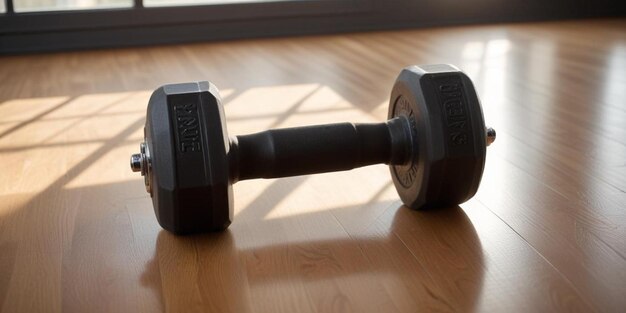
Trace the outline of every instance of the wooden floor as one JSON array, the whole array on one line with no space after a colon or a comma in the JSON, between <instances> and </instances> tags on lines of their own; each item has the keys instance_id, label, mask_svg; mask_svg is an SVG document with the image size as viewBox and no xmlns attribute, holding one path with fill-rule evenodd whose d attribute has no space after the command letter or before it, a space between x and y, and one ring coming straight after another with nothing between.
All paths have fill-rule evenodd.
<instances>
[{"instance_id":1,"label":"wooden floor","mask_svg":"<svg viewBox=\"0 0 626 313\"><path fill-rule=\"evenodd\" d=\"M461 27L216 43L0 57L0 311L5 312L387 312L445 311L531 312L577 311L626 312L626 19ZM487 122L498 130L498 141L490 147L484 177L477 197L457 207L431 212L415 212L401 206L384 164L346 172L272 180L245 181L235 185L235 222L225 233L176 238L158 226L141 177L129 170L128 159L142 139L145 109L151 90L164 83L211 79L222 91L230 135L288 126L346 121L373 122L385 119L389 92L398 71L408 64L455 63L473 78L482 101Z\"/></svg>"}]
</instances>

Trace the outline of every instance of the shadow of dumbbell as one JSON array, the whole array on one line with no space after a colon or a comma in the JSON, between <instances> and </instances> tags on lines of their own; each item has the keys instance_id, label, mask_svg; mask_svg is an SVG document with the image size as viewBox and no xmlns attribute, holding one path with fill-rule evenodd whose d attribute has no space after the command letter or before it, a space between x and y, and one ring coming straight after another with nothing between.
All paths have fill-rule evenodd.
<instances>
[{"instance_id":1,"label":"shadow of dumbbell","mask_svg":"<svg viewBox=\"0 0 626 313\"><path fill-rule=\"evenodd\" d=\"M192 302L203 306L234 311L250 311L260 295L282 295L287 298L271 298L263 301L299 302L304 297L325 297L333 292L344 293L353 309L363 309L360 304L373 302L363 297L368 294L380 292L380 288L389 288L396 296L410 302L408 309L450 310L467 311L473 308L482 288L484 266L481 245L471 222L459 206L440 210L414 211L399 206L388 214L390 225L380 223L360 236L348 239L295 242L265 246L239 248L232 231L180 237L161 230L158 237L155 257L146 270L146 274L157 270L161 276L161 291L166 303L181 308ZM281 288L292 288L293 292L282 294ZM250 231L254 231L255 225L250 225ZM283 218L295 220L300 217ZM377 309L371 306L367 311Z\"/></svg>"}]
</instances>

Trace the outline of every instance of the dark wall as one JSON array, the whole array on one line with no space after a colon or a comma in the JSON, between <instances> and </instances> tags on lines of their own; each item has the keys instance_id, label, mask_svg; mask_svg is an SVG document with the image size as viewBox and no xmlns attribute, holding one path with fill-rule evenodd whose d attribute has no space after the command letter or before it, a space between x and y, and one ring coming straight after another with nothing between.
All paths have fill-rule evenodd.
<instances>
[{"instance_id":1,"label":"dark wall","mask_svg":"<svg viewBox=\"0 0 626 313\"><path fill-rule=\"evenodd\" d=\"M146 8L68 12L55 12L0 15L0 53L14 53L172 43L199 41L328 33L480 23L509 22L604 17L626 17L626 5L620 5L620 1L598 0L593 1L569 0L395 0L388 1L368 0L305 0L301 1L190 7Z\"/></svg>"}]
</instances>

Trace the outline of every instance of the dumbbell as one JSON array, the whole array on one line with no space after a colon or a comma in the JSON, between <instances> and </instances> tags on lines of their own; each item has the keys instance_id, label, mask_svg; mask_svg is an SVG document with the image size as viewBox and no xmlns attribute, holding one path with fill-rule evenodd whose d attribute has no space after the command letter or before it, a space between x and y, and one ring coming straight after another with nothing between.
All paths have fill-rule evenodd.
<instances>
[{"instance_id":1,"label":"dumbbell","mask_svg":"<svg viewBox=\"0 0 626 313\"><path fill-rule=\"evenodd\" d=\"M276 129L235 137L228 137L223 108L217 87L208 82L201 82L165 85L155 90L149 101L144 132L144 141L140 145L140 153L131 155L131 169L143 175L146 188L151 197L158 222L165 229L177 234L186 234L225 230L233 220L233 199L232 184L238 181L257 178L275 178L345 170L381 163L388 164L393 182L404 205L412 209L423 209L455 206L468 200L476 193L483 173L487 146L495 140L496 134L492 128L486 128L480 103L473 85L469 77L452 65L438 64L407 67L401 71L392 89L387 121L382 123L344 123Z\"/></svg>"}]
</instances>

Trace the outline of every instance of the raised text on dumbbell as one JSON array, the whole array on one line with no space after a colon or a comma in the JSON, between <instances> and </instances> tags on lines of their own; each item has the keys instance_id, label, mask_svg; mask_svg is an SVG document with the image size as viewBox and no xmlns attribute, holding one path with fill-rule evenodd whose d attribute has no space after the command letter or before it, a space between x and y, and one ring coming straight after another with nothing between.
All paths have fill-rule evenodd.
<instances>
[{"instance_id":1,"label":"raised text on dumbbell","mask_svg":"<svg viewBox=\"0 0 626 313\"><path fill-rule=\"evenodd\" d=\"M201 150L198 109L196 104L191 103L189 104L183 104L175 105L174 109L176 124L176 134L178 146L180 152L197 152Z\"/></svg>"},{"instance_id":2,"label":"raised text on dumbbell","mask_svg":"<svg viewBox=\"0 0 626 313\"><path fill-rule=\"evenodd\" d=\"M463 91L461 83L453 81L447 81L439 84L438 88L442 104L442 108L445 114L447 128L449 141L451 145L456 146L464 145L468 143L469 132L468 127L469 118L468 118L466 106L464 102Z\"/></svg>"}]
</instances>

